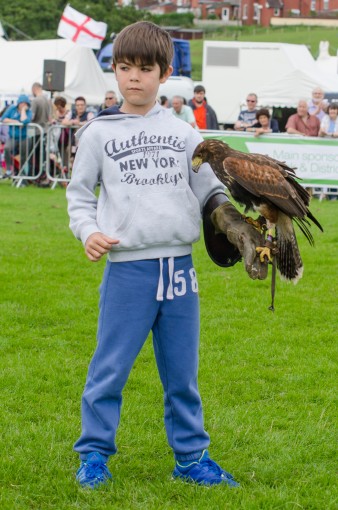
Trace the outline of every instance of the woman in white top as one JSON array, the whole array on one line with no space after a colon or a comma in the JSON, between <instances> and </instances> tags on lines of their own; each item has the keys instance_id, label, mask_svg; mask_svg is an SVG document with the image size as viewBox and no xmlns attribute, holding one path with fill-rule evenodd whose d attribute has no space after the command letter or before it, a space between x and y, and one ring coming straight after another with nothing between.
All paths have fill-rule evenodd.
<instances>
[{"instance_id":1,"label":"woman in white top","mask_svg":"<svg viewBox=\"0 0 338 510\"><path fill-rule=\"evenodd\" d=\"M324 137L329 137L338 138L338 103L331 103L328 108L328 114L324 116L321 122L319 133L319 136Z\"/></svg>"}]
</instances>

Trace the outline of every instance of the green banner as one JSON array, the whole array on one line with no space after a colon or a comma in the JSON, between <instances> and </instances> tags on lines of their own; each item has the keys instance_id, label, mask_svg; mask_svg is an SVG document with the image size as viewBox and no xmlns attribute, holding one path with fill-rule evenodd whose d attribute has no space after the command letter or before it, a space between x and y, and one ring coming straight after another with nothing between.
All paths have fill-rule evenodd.
<instances>
[{"instance_id":1,"label":"green banner","mask_svg":"<svg viewBox=\"0 0 338 510\"><path fill-rule=\"evenodd\" d=\"M302 185L323 186L329 187L338 185L338 140L334 140L322 138L301 137L284 134L279 134L255 137L254 135L228 131L214 131L212 134L205 131L203 134L204 138L215 138L220 139L234 149L248 153L257 153L269 156L277 160L284 162L296 170L296 174L302 181Z\"/></svg>"}]
</instances>

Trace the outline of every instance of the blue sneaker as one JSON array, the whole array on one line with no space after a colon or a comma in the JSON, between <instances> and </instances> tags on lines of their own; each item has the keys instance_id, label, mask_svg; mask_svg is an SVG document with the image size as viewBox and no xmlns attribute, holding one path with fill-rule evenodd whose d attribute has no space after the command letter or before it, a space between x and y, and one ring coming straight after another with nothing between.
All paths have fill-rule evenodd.
<instances>
[{"instance_id":1,"label":"blue sneaker","mask_svg":"<svg viewBox=\"0 0 338 510\"><path fill-rule=\"evenodd\" d=\"M76 479L82 487L94 489L95 488L106 483L110 479L112 479L112 476L102 456L97 452L92 452L88 454L88 455L86 460L81 462L80 468L78 470L76 474Z\"/></svg>"},{"instance_id":2,"label":"blue sneaker","mask_svg":"<svg viewBox=\"0 0 338 510\"><path fill-rule=\"evenodd\" d=\"M184 479L185 481L195 483L199 485L210 486L212 485L225 484L232 487L238 487L239 485L234 479L232 475L224 470L214 461L209 458L208 450L204 450L202 455L198 461L176 462L176 466L173 472L173 477Z\"/></svg>"}]
</instances>

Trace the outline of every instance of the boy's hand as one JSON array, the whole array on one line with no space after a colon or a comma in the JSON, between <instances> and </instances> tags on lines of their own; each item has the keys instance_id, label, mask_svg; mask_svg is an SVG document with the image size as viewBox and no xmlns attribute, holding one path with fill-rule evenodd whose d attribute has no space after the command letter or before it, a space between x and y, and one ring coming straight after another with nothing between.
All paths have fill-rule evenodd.
<instances>
[{"instance_id":1,"label":"boy's hand","mask_svg":"<svg viewBox=\"0 0 338 510\"><path fill-rule=\"evenodd\" d=\"M85 251L86 255L90 261L96 262L100 260L102 256L109 252L114 244L118 244L120 242L117 240L109 237L100 232L96 232L91 234L86 241L85 246Z\"/></svg>"}]
</instances>

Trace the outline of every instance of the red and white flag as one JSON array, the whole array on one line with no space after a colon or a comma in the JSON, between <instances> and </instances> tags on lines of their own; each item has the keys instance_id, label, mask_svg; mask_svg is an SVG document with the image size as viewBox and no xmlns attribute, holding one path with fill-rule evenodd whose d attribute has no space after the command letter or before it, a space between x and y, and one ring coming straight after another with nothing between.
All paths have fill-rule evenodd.
<instances>
[{"instance_id":1,"label":"red and white flag","mask_svg":"<svg viewBox=\"0 0 338 510\"><path fill-rule=\"evenodd\" d=\"M72 40L72 41L81 45L95 49L100 49L102 42L106 36L107 28L107 24L103 22L98 22L67 5L61 17L58 28L57 34L61 37Z\"/></svg>"}]
</instances>

